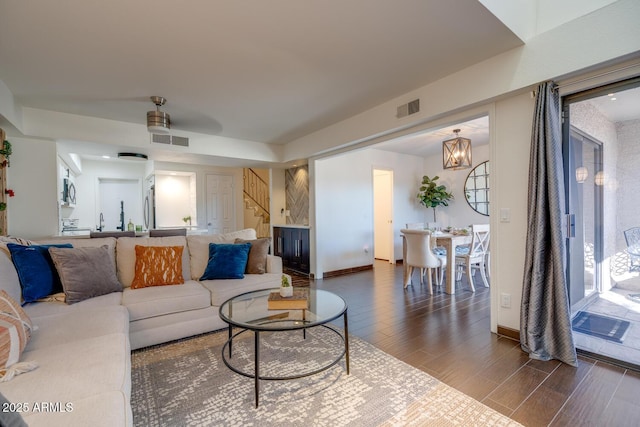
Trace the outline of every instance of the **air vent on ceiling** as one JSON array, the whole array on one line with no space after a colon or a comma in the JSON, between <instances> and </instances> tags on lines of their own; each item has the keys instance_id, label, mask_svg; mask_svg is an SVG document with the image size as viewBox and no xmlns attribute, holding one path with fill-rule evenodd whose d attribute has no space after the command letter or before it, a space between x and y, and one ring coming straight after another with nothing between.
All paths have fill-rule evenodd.
<instances>
[{"instance_id":1,"label":"air vent on ceiling","mask_svg":"<svg viewBox=\"0 0 640 427\"><path fill-rule=\"evenodd\" d=\"M178 136L165 134L152 134L152 142L157 143L163 144L180 146L187 147L189 146L189 139L185 137Z\"/></svg>"},{"instance_id":2,"label":"air vent on ceiling","mask_svg":"<svg viewBox=\"0 0 640 427\"><path fill-rule=\"evenodd\" d=\"M397 107L397 118L405 117L409 115L414 114L420 111L420 102L418 98L406 104L401 105Z\"/></svg>"}]
</instances>

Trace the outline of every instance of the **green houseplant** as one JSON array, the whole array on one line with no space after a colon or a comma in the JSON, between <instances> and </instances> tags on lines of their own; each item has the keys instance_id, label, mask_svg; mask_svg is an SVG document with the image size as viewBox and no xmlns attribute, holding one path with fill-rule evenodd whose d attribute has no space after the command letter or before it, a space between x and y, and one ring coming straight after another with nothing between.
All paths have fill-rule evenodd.
<instances>
[{"instance_id":1,"label":"green houseplant","mask_svg":"<svg viewBox=\"0 0 640 427\"><path fill-rule=\"evenodd\" d=\"M437 184L438 176L431 178L427 176L423 176L417 197L420 203L426 207L433 209L433 218L436 223L436 208L439 206L448 206L450 200L454 198L452 193L447 191L446 186Z\"/></svg>"},{"instance_id":2,"label":"green houseplant","mask_svg":"<svg viewBox=\"0 0 640 427\"><path fill-rule=\"evenodd\" d=\"M291 278L292 277L287 274L282 274L281 280L280 295L283 297L289 297L293 296L293 288L291 285Z\"/></svg>"}]
</instances>

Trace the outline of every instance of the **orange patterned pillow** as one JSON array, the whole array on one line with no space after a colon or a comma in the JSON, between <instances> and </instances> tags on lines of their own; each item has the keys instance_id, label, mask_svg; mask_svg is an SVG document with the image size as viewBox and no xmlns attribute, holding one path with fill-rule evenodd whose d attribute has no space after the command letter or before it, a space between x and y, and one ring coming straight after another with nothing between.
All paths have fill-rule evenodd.
<instances>
[{"instance_id":1,"label":"orange patterned pillow","mask_svg":"<svg viewBox=\"0 0 640 427\"><path fill-rule=\"evenodd\" d=\"M171 285L183 284L184 280L182 272L182 257L184 246L144 246L136 245L135 248L136 257L134 278L131 284L132 289L154 286Z\"/></svg>"}]
</instances>

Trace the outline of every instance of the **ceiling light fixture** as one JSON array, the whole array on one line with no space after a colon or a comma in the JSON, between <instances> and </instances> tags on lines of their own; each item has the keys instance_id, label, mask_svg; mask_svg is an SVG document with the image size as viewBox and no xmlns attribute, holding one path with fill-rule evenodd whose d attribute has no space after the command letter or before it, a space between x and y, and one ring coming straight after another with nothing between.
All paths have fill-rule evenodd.
<instances>
[{"instance_id":1,"label":"ceiling light fixture","mask_svg":"<svg viewBox=\"0 0 640 427\"><path fill-rule=\"evenodd\" d=\"M144 154L139 153L125 152L119 152L118 154L118 158L120 159L129 160L140 161L144 161L148 160L148 156Z\"/></svg>"},{"instance_id":2,"label":"ceiling light fixture","mask_svg":"<svg viewBox=\"0 0 640 427\"><path fill-rule=\"evenodd\" d=\"M471 167L472 162L471 149L471 140L467 138L459 137L460 128L452 131L456 134L456 137L449 140L443 141L443 168L457 170Z\"/></svg>"},{"instance_id":3,"label":"ceiling light fixture","mask_svg":"<svg viewBox=\"0 0 640 427\"><path fill-rule=\"evenodd\" d=\"M150 133L159 134L168 134L170 130L171 126L170 116L167 112L160 111L160 107L166 103L166 99L162 97L158 96L151 96L151 100L156 106L156 111L147 111L147 128Z\"/></svg>"}]
</instances>

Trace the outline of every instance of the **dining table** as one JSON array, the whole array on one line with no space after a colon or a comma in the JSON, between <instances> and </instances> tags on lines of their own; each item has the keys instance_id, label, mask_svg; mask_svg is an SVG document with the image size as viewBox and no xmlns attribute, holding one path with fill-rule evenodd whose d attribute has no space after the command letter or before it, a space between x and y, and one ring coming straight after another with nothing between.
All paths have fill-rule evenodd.
<instances>
[{"instance_id":1,"label":"dining table","mask_svg":"<svg viewBox=\"0 0 640 427\"><path fill-rule=\"evenodd\" d=\"M445 276L445 292L448 294L455 294L455 265L456 247L470 244L472 240L471 234L457 234L438 231L432 232L426 229L425 232L430 232L436 241L436 245L446 249L446 254L447 266ZM409 279L409 266L403 262L403 283L407 283ZM406 252L407 248L406 241L403 234L403 260L406 260Z\"/></svg>"}]
</instances>

